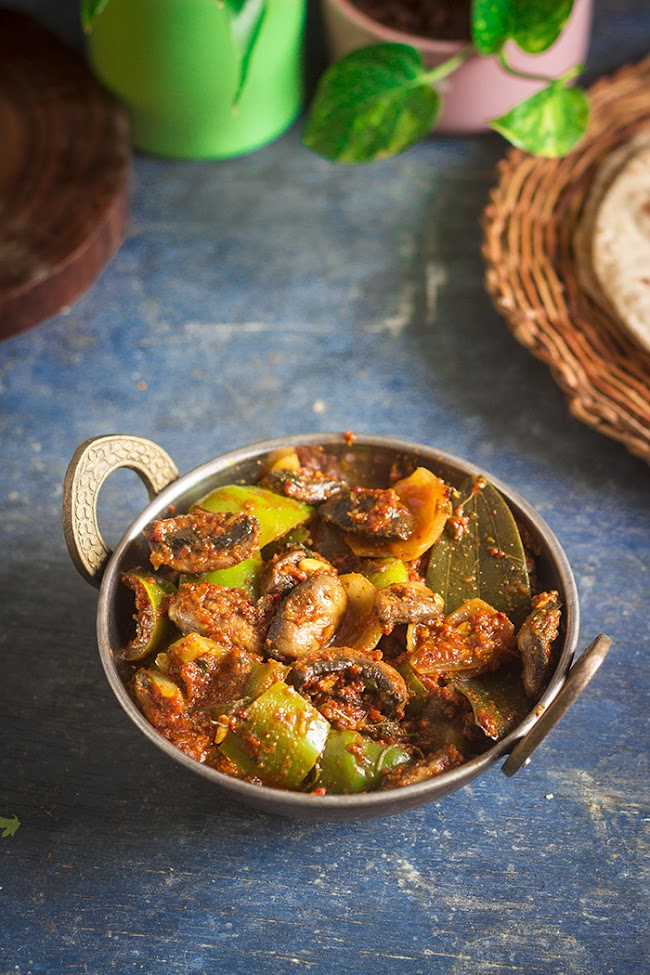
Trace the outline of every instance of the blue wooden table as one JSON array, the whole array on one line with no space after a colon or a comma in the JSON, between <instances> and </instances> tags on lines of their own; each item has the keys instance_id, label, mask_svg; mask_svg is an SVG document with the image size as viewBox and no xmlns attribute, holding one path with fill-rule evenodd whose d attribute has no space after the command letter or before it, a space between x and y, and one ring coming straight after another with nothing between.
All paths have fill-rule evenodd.
<instances>
[{"instance_id":1,"label":"blue wooden table","mask_svg":"<svg viewBox=\"0 0 650 975\"><path fill-rule=\"evenodd\" d=\"M620 445L573 419L547 370L516 343L484 292L480 219L504 146L496 135L432 139L396 160L362 168L332 166L300 147L300 123L274 144L240 160L192 164L136 157L129 237L98 281L70 310L0 345L3 529L0 718L0 816L20 818L16 835L0 838L0 972L4 975L184 975L305 972L404 975L487 973L491 975L643 975L648 963L648 468ZM433 805L382 820L317 824L269 816L226 801L206 781L173 764L139 735L120 709L103 676L95 645L96 592L74 571L63 541L60 513L64 472L78 442L105 432L133 433L159 442L183 472L229 449L272 436L349 429L416 440L470 459L512 486L540 511L560 539L574 568L581 600L583 646L602 631L615 643L597 677L524 769L509 780L495 767L471 785ZM645 0L597 1L589 79L647 53L650 15ZM112 545L147 499L131 472L118 472L102 490L99 522ZM78 44L75 3L16 3Z\"/></svg>"}]
</instances>

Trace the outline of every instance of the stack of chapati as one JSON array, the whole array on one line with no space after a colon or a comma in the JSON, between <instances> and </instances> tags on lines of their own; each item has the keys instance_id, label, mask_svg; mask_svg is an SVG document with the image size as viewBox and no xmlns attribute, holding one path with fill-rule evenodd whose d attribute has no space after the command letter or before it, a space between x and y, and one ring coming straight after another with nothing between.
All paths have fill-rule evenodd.
<instances>
[{"instance_id":1,"label":"stack of chapati","mask_svg":"<svg viewBox=\"0 0 650 975\"><path fill-rule=\"evenodd\" d=\"M650 132L646 128L605 158L598 168L576 228L574 239L577 268L581 284L602 309L641 347L650 352Z\"/></svg>"}]
</instances>

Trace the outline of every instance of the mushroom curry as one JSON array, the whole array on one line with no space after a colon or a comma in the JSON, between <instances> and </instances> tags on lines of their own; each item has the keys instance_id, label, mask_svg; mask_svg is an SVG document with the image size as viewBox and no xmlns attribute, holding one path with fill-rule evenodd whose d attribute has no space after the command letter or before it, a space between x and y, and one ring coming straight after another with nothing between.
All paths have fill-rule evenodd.
<instances>
[{"instance_id":1,"label":"mushroom curry","mask_svg":"<svg viewBox=\"0 0 650 975\"><path fill-rule=\"evenodd\" d=\"M270 458L257 483L218 486L184 513L169 512L144 530L150 565L123 572L121 581L133 591L135 624L129 643L119 652L129 669L129 690L141 711L162 736L195 760L249 782L318 795L347 794L399 787L431 778L476 756L520 723L544 689L555 664L553 645L560 629L561 611L557 591L537 591L534 552L500 493L480 475L455 488L407 458L394 463L382 482L322 448L300 447Z\"/></svg>"}]
</instances>

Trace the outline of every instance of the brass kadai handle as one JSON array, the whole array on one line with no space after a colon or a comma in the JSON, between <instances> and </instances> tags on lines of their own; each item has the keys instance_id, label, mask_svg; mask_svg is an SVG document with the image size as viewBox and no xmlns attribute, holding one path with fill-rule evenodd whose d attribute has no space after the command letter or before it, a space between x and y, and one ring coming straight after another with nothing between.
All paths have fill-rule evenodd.
<instances>
[{"instance_id":1,"label":"brass kadai handle","mask_svg":"<svg viewBox=\"0 0 650 975\"><path fill-rule=\"evenodd\" d=\"M97 515L97 501L102 484L110 474L121 468L127 468L136 472L145 485L151 501L169 484L178 477L178 470L168 454L156 444L140 437L125 435L106 435L92 438L81 444L74 453L65 476L63 496L63 525L66 542L72 560L81 575L94 586L99 587L104 570L111 553L100 532Z\"/></svg>"},{"instance_id":2,"label":"brass kadai handle","mask_svg":"<svg viewBox=\"0 0 650 975\"><path fill-rule=\"evenodd\" d=\"M505 775L512 776L524 765L528 763L531 754L579 696L600 667L611 646L611 639L602 633L586 648L571 669L563 686L553 701L540 717L531 730L515 746L501 768Z\"/></svg>"}]
</instances>

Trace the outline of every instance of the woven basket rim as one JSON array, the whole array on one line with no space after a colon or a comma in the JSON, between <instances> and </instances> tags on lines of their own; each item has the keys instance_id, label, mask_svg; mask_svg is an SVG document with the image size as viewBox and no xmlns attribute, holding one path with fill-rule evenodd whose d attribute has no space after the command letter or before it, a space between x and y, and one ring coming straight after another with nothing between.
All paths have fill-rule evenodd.
<instances>
[{"instance_id":1,"label":"woven basket rim","mask_svg":"<svg viewBox=\"0 0 650 975\"><path fill-rule=\"evenodd\" d=\"M497 179L483 214L483 255L486 263L485 282L488 293L516 339L546 365L565 396L571 413L580 420L624 444L631 453L650 463L650 353L635 343L601 306L581 287L573 237L596 172L609 153L640 133L650 129L650 55L638 63L624 65L611 75L600 78L587 91L591 109L589 131L574 151L562 159L541 159L511 148L497 166Z\"/></svg>"}]
</instances>

